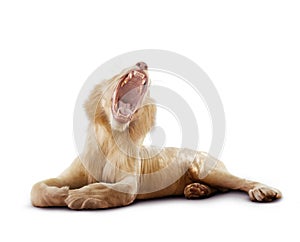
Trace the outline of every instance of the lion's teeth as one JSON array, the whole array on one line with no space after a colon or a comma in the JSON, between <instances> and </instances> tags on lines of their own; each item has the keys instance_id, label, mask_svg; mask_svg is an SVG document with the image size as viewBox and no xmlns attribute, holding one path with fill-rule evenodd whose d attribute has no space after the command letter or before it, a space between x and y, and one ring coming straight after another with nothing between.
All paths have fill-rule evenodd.
<instances>
[{"instance_id":1,"label":"lion's teeth","mask_svg":"<svg viewBox=\"0 0 300 242\"><path fill-rule=\"evenodd\" d=\"M144 74L139 72L135 71L134 75L138 77L139 78L143 79L145 76Z\"/></svg>"}]
</instances>

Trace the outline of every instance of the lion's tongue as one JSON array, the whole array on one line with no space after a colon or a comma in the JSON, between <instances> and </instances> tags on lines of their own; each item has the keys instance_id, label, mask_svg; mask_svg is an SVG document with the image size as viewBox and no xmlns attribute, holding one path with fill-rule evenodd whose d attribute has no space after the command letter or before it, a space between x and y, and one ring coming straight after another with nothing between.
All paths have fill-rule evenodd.
<instances>
[{"instance_id":1,"label":"lion's tongue","mask_svg":"<svg viewBox=\"0 0 300 242\"><path fill-rule=\"evenodd\" d=\"M126 103L121 100L119 100L119 105L118 109L121 114L125 116L127 116L132 114L131 105L130 103Z\"/></svg>"},{"instance_id":2,"label":"lion's tongue","mask_svg":"<svg viewBox=\"0 0 300 242\"><path fill-rule=\"evenodd\" d=\"M118 107L120 113L125 116L131 115L134 111L133 109L136 107L140 93L139 90L139 88L133 88L126 93L121 96L119 100Z\"/></svg>"}]
</instances>

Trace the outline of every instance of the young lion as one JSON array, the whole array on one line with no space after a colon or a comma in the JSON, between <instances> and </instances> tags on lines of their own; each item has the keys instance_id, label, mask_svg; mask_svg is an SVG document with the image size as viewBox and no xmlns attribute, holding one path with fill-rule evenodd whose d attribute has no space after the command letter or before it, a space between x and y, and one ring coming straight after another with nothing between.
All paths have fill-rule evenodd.
<instances>
[{"instance_id":1,"label":"young lion","mask_svg":"<svg viewBox=\"0 0 300 242\"><path fill-rule=\"evenodd\" d=\"M226 169L223 163L203 152L192 151L187 149L144 147L143 140L155 123L156 106L149 94L149 80L146 63L140 62L134 66L123 71L118 75L97 85L92 92L85 104L86 112L90 122L85 147L79 157L75 159L71 166L58 177L39 182L33 186L31 193L31 200L33 205L38 207L67 206L72 209L98 209L129 205L136 199L144 199L176 195L183 195L187 198L205 198L219 191L236 190L246 191L252 201L261 202L269 202L281 197L280 191L257 182L247 180L231 175Z\"/></svg>"}]
</instances>

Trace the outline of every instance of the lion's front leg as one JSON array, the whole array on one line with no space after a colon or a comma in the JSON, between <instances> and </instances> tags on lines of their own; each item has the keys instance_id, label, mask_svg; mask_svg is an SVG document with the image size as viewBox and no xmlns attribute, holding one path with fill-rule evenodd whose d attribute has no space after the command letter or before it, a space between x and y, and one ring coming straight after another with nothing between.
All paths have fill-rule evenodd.
<instances>
[{"instance_id":1,"label":"lion's front leg","mask_svg":"<svg viewBox=\"0 0 300 242\"><path fill-rule=\"evenodd\" d=\"M67 198L65 201L69 208L78 210L83 209L94 209L109 208L129 205L135 200L136 196L136 190L135 186L123 183L107 184L109 183L94 183L83 187L79 189L70 190Z\"/></svg>"},{"instance_id":2,"label":"lion's front leg","mask_svg":"<svg viewBox=\"0 0 300 242\"><path fill-rule=\"evenodd\" d=\"M64 200L68 197L69 189L73 189L82 187L90 183L95 182L95 180L89 176L78 157L71 165L68 169L63 172L59 177L45 180L37 183L32 187L31 194L31 201L34 206L39 207L67 206Z\"/></svg>"},{"instance_id":3,"label":"lion's front leg","mask_svg":"<svg viewBox=\"0 0 300 242\"><path fill-rule=\"evenodd\" d=\"M69 187L61 182L61 180L57 178L52 178L54 179L49 179L35 184L32 189L31 194L31 201L33 206L40 207L66 206L65 199L66 199L68 195Z\"/></svg>"}]
</instances>

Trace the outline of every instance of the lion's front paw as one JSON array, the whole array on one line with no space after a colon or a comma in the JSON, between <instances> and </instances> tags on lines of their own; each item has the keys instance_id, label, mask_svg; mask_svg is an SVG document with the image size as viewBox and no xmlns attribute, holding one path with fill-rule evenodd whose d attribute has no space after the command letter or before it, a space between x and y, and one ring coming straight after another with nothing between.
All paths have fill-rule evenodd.
<instances>
[{"instance_id":1,"label":"lion's front paw","mask_svg":"<svg viewBox=\"0 0 300 242\"><path fill-rule=\"evenodd\" d=\"M273 188L263 185L259 186L258 186L250 190L248 193L251 200L251 201L258 202L270 202L277 199L281 198L282 196L281 192L277 189Z\"/></svg>"},{"instance_id":2,"label":"lion's front paw","mask_svg":"<svg viewBox=\"0 0 300 242\"><path fill-rule=\"evenodd\" d=\"M85 209L91 209L108 208L109 206L107 202L103 200L100 196L94 195L85 194L79 190L72 190L69 192L69 196L68 196L65 201L67 205L70 209L78 210Z\"/></svg>"},{"instance_id":3,"label":"lion's front paw","mask_svg":"<svg viewBox=\"0 0 300 242\"><path fill-rule=\"evenodd\" d=\"M37 184L33 186L31 193L31 200L33 205L39 207L63 206L65 206L66 205L64 201L67 198L69 189L68 187L61 187L47 186L46 184L42 183L37 183Z\"/></svg>"},{"instance_id":4,"label":"lion's front paw","mask_svg":"<svg viewBox=\"0 0 300 242\"><path fill-rule=\"evenodd\" d=\"M197 198L205 198L211 195L214 191L213 189L206 185L198 183L193 183L188 185L187 185L184 190L184 194L186 198L190 199Z\"/></svg>"}]
</instances>

